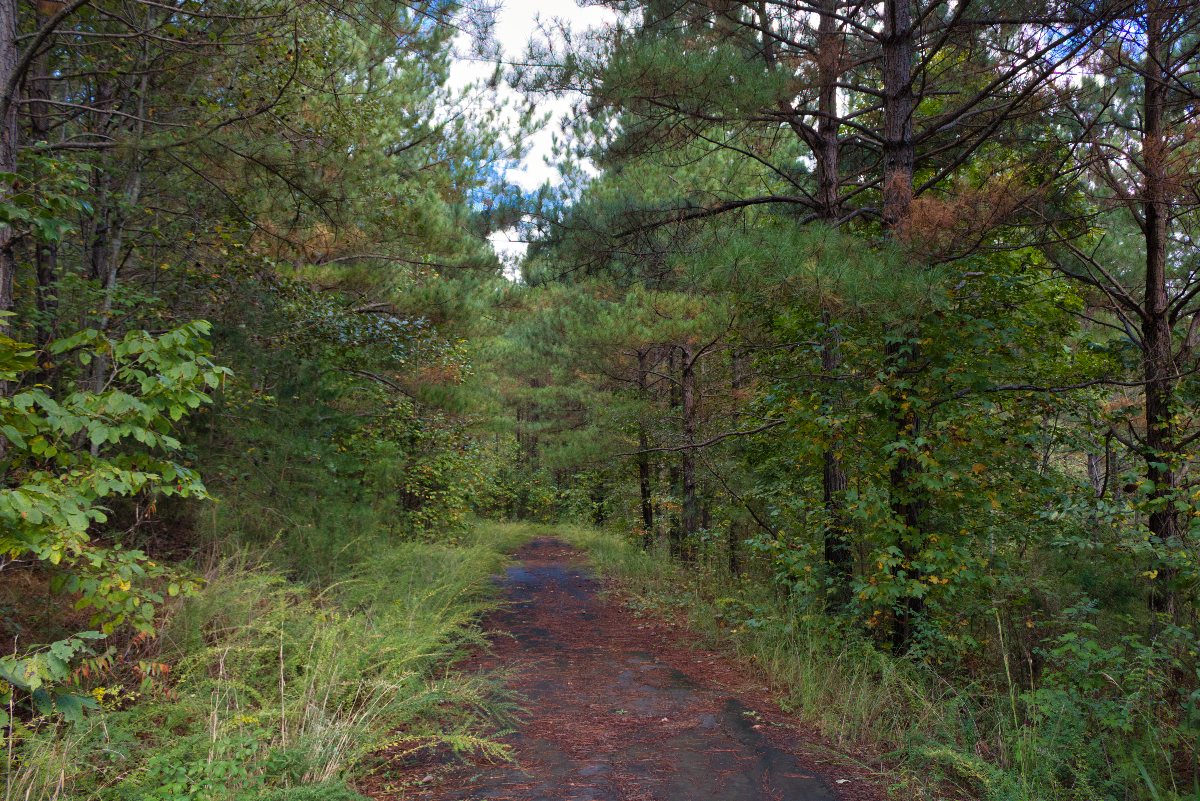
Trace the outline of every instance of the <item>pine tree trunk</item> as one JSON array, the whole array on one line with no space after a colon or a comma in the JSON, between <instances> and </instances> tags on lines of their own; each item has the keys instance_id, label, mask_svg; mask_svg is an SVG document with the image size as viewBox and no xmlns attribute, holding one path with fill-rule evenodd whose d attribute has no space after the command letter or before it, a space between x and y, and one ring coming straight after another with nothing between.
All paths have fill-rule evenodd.
<instances>
[{"instance_id":1,"label":"pine tree trunk","mask_svg":"<svg viewBox=\"0 0 1200 801\"><path fill-rule=\"evenodd\" d=\"M668 402L673 417L678 417L682 407L682 398L681 383L675 379L676 371L676 364L679 360L678 350L677 346L671 346L668 355L668 374L671 378ZM671 555L678 557L683 557L684 532L682 514L674 510L670 516L668 535ZM678 458L671 460L668 470L668 482L673 500L679 504L683 496L682 463L686 449Z\"/></svg>"},{"instance_id":2,"label":"pine tree trunk","mask_svg":"<svg viewBox=\"0 0 1200 801\"><path fill-rule=\"evenodd\" d=\"M844 44L836 16L838 0L820 0L817 40L818 117L816 126L817 140L814 156L820 218L829 225L836 225L841 215L840 190L840 171L839 122L837 100L837 83L841 75Z\"/></svg>"},{"instance_id":3,"label":"pine tree trunk","mask_svg":"<svg viewBox=\"0 0 1200 801\"><path fill-rule=\"evenodd\" d=\"M901 238L906 234L912 199L915 152L912 117L915 107L912 78L915 42L912 18L912 0L884 0L885 25L882 37L884 100L883 149L883 227L893 238Z\"/></svg>"},{"instance_id":4,"label":"pine tree trunk","mask_svg":"<svg viewBox=\"0 0 1200 801\"><path fill-rule=\"evenodd\" d=\"M727 533L728 563L728 569L731 576L737 578L741 573L740 543L748 537L747 524L742 520L732 520L729 525Z\"/></svg>"},{"instance_id":5,"label":"pine tree trunk","mask_svg":"<svg viewBox=\"0 0 1200 801\"><path fill-rule=\"evenodd\" d=\"M38 243L35 254L36 300L39 317L36 334L36 344L39 350L44 350L55 336L56 327L55 320L57 314L58 244L48 241ZM50 73L49 57L47 53L40 53L34 61L32 68L33 74L30 80L30 94L33 101L30 107L30 128L32 140L36 142L48 141L50 134L50 108L47 102L50 98ZM45 13L45 7L38 3L37 24L39 30L48 23L49 18Z\"/></svg>"},{"instance_id":6,"label":"pine tree trunk","mask_svg":"<svg viewBox=\"0 0 1200 801\"><path fill-rule=\"evenodd\" d=\"M845 493L848 487L848 479L842 463L842 446L835 437L823 453L823 502L827 516L826 528L823 535L824 559L828 567L833 585L832 600L836 606L844 606L850 601L850 580L852 576L853 564L849 540L850 526L845 505ZM840 342L831 325L831 316L828 311L822 311L822 317L825 324L821 347L822 372L829 380L841 366Z\"/></svg>"},{"instance_id":7,"label":"pine tree trunk","mask_svg":"<svg viewBox=\"0 0 1200 801\"><path fill-rule=\"evenodd\" d=\"M818 12L817 55L818 104L817 137L814 155L818 197L822 222L835 227L841 217L839 123L837 101L837 83L840 77L844 43L839 31L837 0L821 0ZM851 563L847 537L849 531L844 497L849 482L843 467L842 446L834 437L822 455L823 468L822 475L823 503L829 518L823 536L824 556L834 587L833 602L842 607L849 601L849 581L851 574ZM831 311L826 304L822 309L821 368L827 382L831 381L842 365L840 343L834 329ZM829 391L830 409L836 409L835 392Z\"/></svg>"},{"instance_id":8,"label":"pine tree trunk","mask_svg":"<svg viewBox=\"0 0 1200 801\"><path fill-rule=\"evenodd\" d=\"M882 45L884 90L882 220L885 233L894 240L903 241L907 236L912 202L915 155L912 118L915 107L912 83L912 72L915 53L912 0L885 0ZM889 475L891 510L903 527L897 545L907 566L905 571L912 576L911 560L923 538L924 494L915 479L920 469L919 463L911 453L902 453ZM923 602L919 597L909 594L898 600L892 644L897 651L907 651L915 629L915 620L923 612ZM894 376L900 376L920 357L917 348L918 335L902 336L902 331L892 330L885 351L885 357ZM916 439L922 425L912 403L906 403L900 392L892 397L895 410L894 426L897 438Z\"/></svg>"},{"instance_id":9,"label":"pine tree trunk","mask_svg":"<svg viewBox=\"0 0 1200 801\"><path fill-rule=\"evenodd\" d=\"M749 526L742 513L732 516L727 529L726 539L727 545L727 563L730 575L735 578L741 574L742 566L740 546L749 536ZM733 397L740 403L742 397L741 392L750 384L751 358L748 352L741 348L733 348L730 352L730 383ZM748 504L739 497L737 501L749 511Z\"/></svg>"},{"instance_id":10,"label":"pine tree trunk","mask_svg":"<svg viewBox=\"0 0 1200 801\"><path fill-rule=\"evenodd\" d=\"M683 554L685 558L691 558L693 537L701 528L701 513L697 492L696 455L690 446L682 451L681 466L683 498L682 520ZM681 404L684 445L691 446L696 442L698 401L695 372L695 357L691 345L684 345L680 347L681 367Z\"/></svg>"},{"instance_id":11,"label":"pine tree trunk","mask_svg":"<svg viewBox=\"0 0 1200 801\"><path fill-rule=\"evenodd\" d=\"M6 87L17 70L18 60L18 5L16 0L0 0L0 87ZM15 233L10 225L0 225L0 312L12 311L14 304L15 258L14 249ZM18 134L17 104L14 98L6 98L7 112L0 121L0 172L13 174L17 172ZM8 201L13 188L8 182L4 182L0 201ZM8 323L0 320L0 328Z\"/></svg>"},{"instance_id":12,"label":"pine tree trunk","mask_svg":"<svg viewBox=\"0 0 1200 801\"><path fill-rule=\"evenodd\" d=\"M643 546L648 548L653 544L655 519L653 501L652 468L650 459L648 434L644 423L639 423L638 432L639 453L637 458L640 502L643 530ZM649 350L641 350L637 351L638 365L637 384L640 398L645 401L648 390L648 368Z\"/></svg>"},{"instance_id":13,"label":"pine tree trunk","mask_svg":"<svg viewBox=\"0 0 1200 801\"><path fill-rule=\"evenodd\" d=\"M1145 386L1147 478L1152 482L1148 526L1155 545L1165 551L1180 535L1179 514L1174 505L1178 489L1177 468L1180 458L1172 407L1178 377L1174 361L1171 314L1168 291L1167 258L1169 206L1167 183L1167 149L1164 126L1169 76L1165 74L1169 48L1163 46L1167 15L1156 0L1150 0L1147 11L1147 47L1143 71L1144 87L1142 162L1144 173L1143 201L1144 233L1146 249L1146 278L1142 332L1144 354L1143 367ZM1150 599L1151 610L1174 616L1178 610L1173 586L1174 569L1159 564Z\"/></svg>"}]
</instances>

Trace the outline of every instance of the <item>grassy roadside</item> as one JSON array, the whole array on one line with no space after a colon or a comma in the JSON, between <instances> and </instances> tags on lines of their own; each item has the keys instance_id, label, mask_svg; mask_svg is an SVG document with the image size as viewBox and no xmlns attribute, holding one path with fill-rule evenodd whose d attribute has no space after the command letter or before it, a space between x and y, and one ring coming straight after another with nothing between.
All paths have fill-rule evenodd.
<instances>
[{"instance_id":1,"label":"grassy roadside","mask_svg":"<svg viewBox=\"0 0 1200 801\"><path fill-rule=\"evenodd\" d=\"M342 801L361 798L349 788L364 760L402 732L404 740L498 753L499 746L480 735L507 712L487 683L454 673L447 667L467 648L481 640L477 620L495 599L489 578L502 568L508 553L532 535L532 528L479 522L451 543L372 539L338 582L321 589L291 579L272 565L230 556L211 569L202 590L170 612L148 664L168 666L169 673L139 690L123 686L96 686L93 693L107 709L88 717L82 726L44 729L20 745L20 759L9 763L4 799L109 799L125 801Z\"/></svg>"},{"instance_id":2,"label":"grassy roadside","mask_svg":"<svg viewBox=\"0 0 1200 801\"><path fill-rule=\"evenodd\" d=\"M838 629L833 620L791 608L787 600L758 583L732 583L723 572L694 565L685 569L660 554L645 551L616 532L565 526L557 534L587 552L600 574L616 579L633 605L681 616L706 645L733 653L763 670L782 707L802 715L838 746L860 753L889 754L889 781L898 798L935 800L946 798L947 788L969 798L1034 798L1019 791L1019 781L970 753L965 747L967 728L974 727L970 698L938 681L931 671L880 652L856 633Z\"/></svg>"}]
</instances>

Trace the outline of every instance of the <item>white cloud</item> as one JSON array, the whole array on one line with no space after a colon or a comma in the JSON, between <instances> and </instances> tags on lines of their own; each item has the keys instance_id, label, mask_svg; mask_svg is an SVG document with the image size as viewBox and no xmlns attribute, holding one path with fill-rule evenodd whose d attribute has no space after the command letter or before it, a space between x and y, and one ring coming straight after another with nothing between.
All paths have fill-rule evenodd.
<instances>
[{"instance_id":1,"label":"white cloud","mask_svg":"<svg viewBox=\"0 0 1200 801\"><path fill-rule=\"evenodd\" d=\"M528 243L515 239L517 232L513 228L492 233L489 237L489 241L502 263L504 276L512 280L518 280L520 276L520 262L528 248Z\"/></svg>"},{"instance_id":2,"label":"white cloud","mask_svg":"<svg viewBox=\"0 0 1200 801\"><path fill-rule=\"evenodd\" d=\"M613 19L613 13L607 9L596 7L582 7L569 0L506 0L497 13L494 36L501 49L501 58L507 62L519 59L525 52L530 39L538 32L538 21L563 20L576 32L605 24ZM559 120L570 111L574 98L557 96L539 98L536 107L540 114L549 114L551 122L524 142L526 153L517 166L508 173L507 179L529 192L547 182L556 183L561 179L553 160L553 141ZM495 68L495 63L461 58L451 66L450 86L461 87L475 81L488 80ZM491 238L493 246L506 262L522 257L527 247L525 243L516 241L514 230L495 233ZM502 85L497 91L500 98L510 100L517 106L525 98L510 86ZM462 42L460 52L469 53L469 45Z\"/></svg>"}]
</instances>

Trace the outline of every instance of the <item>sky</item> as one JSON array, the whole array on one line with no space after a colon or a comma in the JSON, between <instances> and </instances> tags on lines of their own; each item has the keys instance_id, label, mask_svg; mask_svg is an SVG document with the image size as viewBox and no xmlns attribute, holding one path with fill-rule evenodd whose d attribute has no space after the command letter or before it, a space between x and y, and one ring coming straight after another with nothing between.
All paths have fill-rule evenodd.
<instances>
[{"instance_id":1,"label":"sky","mask_svg":"<svg viewBox=\"0 0 1200 801\"><path fill-rule=\"evenodd\" d=\"M537 30L537 20L561 19L570 23L573 29L578 30L602 24L613 17L607 9L592 7L581 8L572 0L504 0L497 14L494 36L502 49L502 59L518 59L524 53L527 43ZM528 153L508 175L509 180L526 190L534 190L548 180L553 183L558 180L557 168L548 163L552 154L552 138L557 127L552 122L526 141ZM461 58L452 65L450 84L459 86L489 77L494 69L494 62L482 62ZM503 231L492 235L491 241L498 254L510 263L524 254L527 244L515 240L515 232ZM547 97L537 103L538 112L550 112L554 121L571 108L571 98ZM504 86L499 89L500 95L518 99L520 95L510 87ZM464 44L460 49L465 54L470 48Z\"/></svg>"}]
</instances>

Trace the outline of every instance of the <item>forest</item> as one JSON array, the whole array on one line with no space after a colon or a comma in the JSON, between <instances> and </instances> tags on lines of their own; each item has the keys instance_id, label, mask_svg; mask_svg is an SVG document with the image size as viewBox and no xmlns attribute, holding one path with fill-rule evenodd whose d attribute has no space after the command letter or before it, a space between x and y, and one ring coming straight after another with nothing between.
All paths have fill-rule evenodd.
<instances>
[{"instance_id":1,"label":"forest","mask_svg":"<svg viewBox=\"0 0 1200 801\"><path fill-rule=\"evenodd\" d=\"M874 771L891 798L999 801L1183 801L1200 795L1200 4L1178 0L591 0L606 22L585 28L546 12L524 41L500 41L495 24L505 6L472 0L0 0L0 722L3 801L353 801L434 797L400 779L404 765L442 763L512 760L510 736L530 708L495 675L463 666L491 641L484 624L513 551L542 533L568 539L639 613L673 619L768 683L777 706ZM555 179L531 191L511 176L537 136L553 133ZM495 251L497 235L529 243L518 258ZM467 82L451 79L462 61L492 66Z\"/></svg>"}]
</instances>

